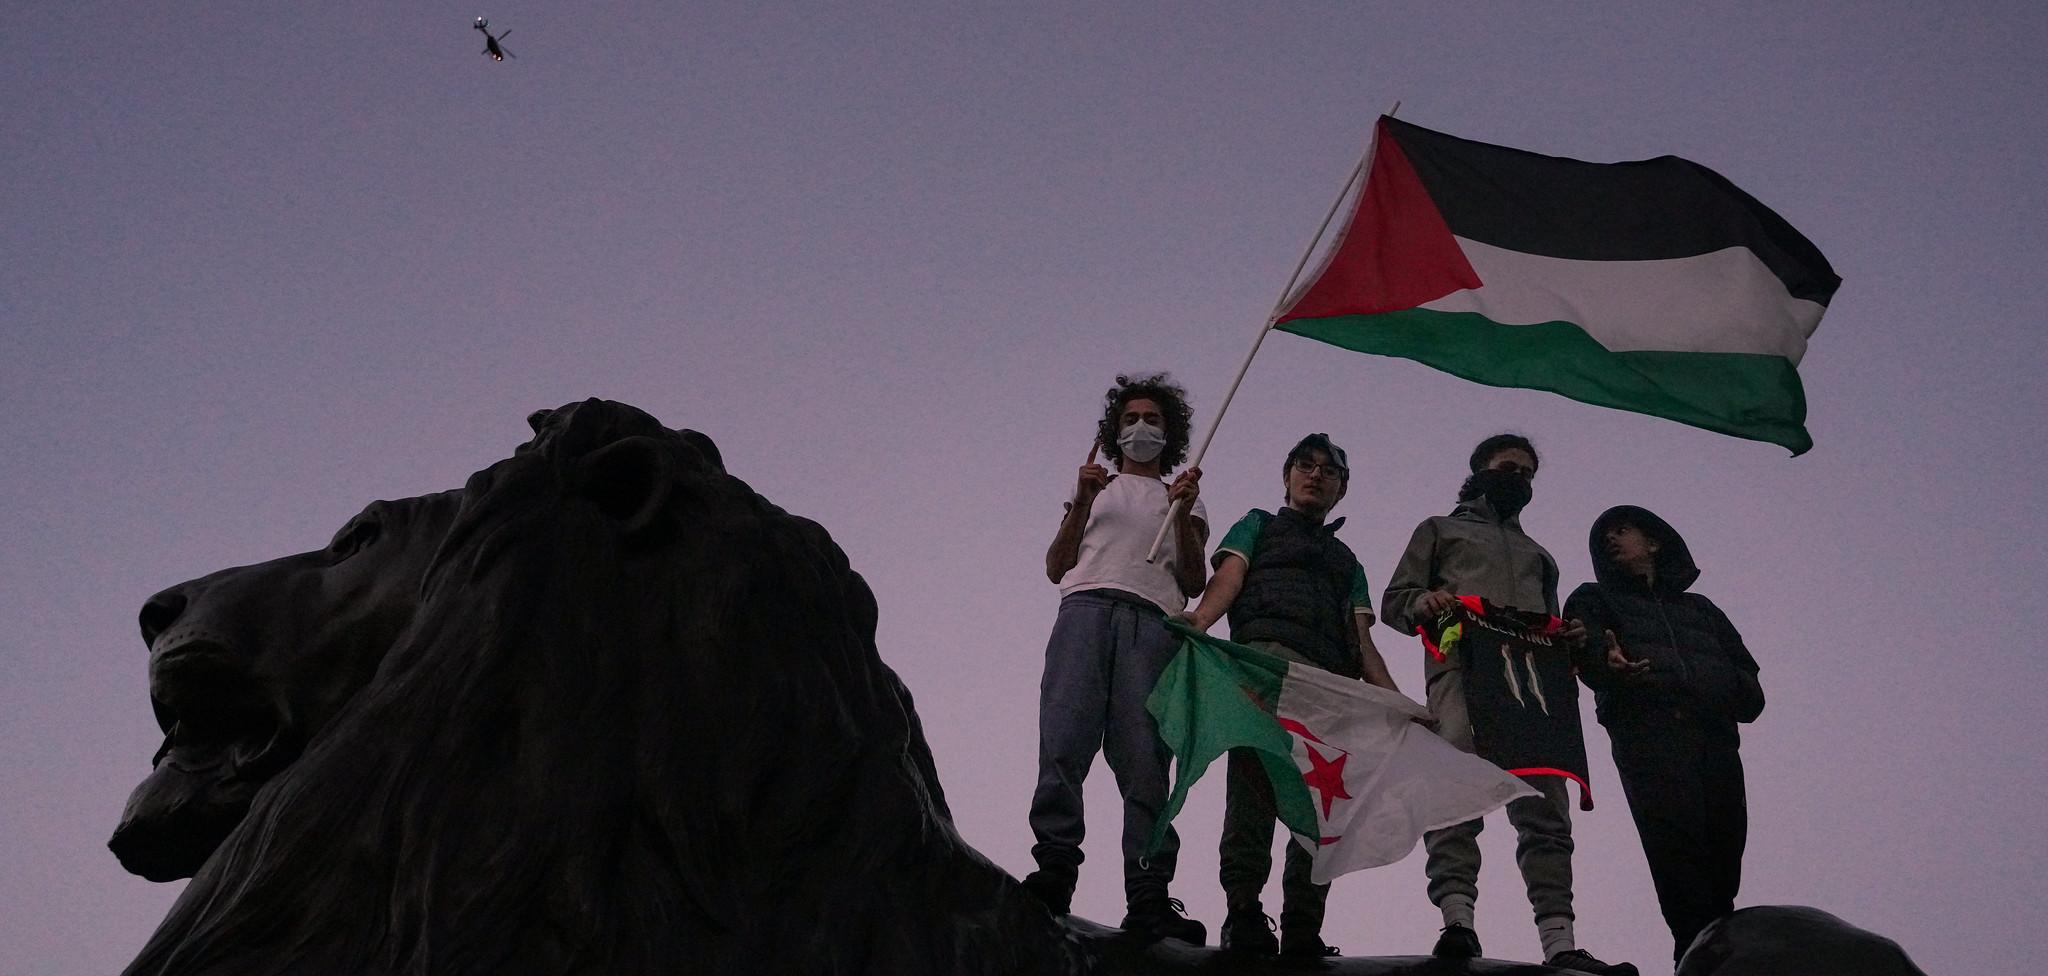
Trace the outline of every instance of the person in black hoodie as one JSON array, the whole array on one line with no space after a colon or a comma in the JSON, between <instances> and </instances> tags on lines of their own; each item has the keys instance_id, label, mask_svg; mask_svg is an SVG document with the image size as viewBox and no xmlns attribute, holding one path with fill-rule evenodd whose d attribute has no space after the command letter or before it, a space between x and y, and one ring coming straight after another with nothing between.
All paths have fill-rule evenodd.
<instances>
[{"instance_id":1,"label":"person in black hoodie","mask_svg":"<svg viewBox=\"0 0 2048 976\"><path fill-rule=\"evenodd\" d=\"M1580 665L1581 678L1595 693L1597 719L1609 732L1614 761L1646 854L1661 909L1674 938L1674 961L1683 955L1701 928L1734 910L1746 837L1746 801L1737 725L1755 720L1765 706L1756 663L1729 619L1707 598L1687 590L1701 575L1682 537L1666 521L1638 506L1611 507L1595 521L1588 540L1597 581L1580 585L1565 602L1564 617L1581 619L1592 637Z\"/></svg>"}]
</instances>

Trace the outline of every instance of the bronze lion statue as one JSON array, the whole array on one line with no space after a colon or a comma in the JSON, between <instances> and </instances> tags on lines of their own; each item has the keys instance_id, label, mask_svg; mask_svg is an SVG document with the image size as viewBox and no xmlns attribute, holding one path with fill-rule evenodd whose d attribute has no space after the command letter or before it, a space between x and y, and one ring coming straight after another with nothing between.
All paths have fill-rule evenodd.
<instances>
[{"instance_id":1,"label":"bronze lion statue","mask_svg":"<svg viewBox=\"0 0 2048 976\"><path fill-rule=\"evenodd\" d=\"M142 610L152 702L168 735L153 772L135 792L111 845L129 869L152 878L193 877L128 973L170 976L737 973L1066 973L1092 969L1090 949L956 834L907 688L876 654L873 594L821 526L780 510L726 472L711 440L619 403L591 400L532 415L533 439L456 491L371 505L322 550L214 574L158 593Z\"/></svg>"}]
</instances>

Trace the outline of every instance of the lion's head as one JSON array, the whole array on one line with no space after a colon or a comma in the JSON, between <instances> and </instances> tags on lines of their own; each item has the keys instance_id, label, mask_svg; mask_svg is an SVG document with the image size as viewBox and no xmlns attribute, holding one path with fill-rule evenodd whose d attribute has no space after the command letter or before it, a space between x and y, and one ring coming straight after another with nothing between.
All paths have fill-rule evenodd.
<instances>
[{"instance_id":1,"label":"lion's head","mask_svg":"<svg viewBox=\"0 0 2048 976\"><path fill-rule=\"evenodd\" d=\"M222 571L166 589L147 600L139 619L148 650L151 705L165 734L151 774L134 790L109 845L127 870L158 882L191 876L241 819L257 789L285 767L369 679L416 609L421 578L458 507L455 491L371 504L341 528L325 548Z\"/></svg>"},{"instance_id":2,"label":"lion's head","mask_svg":"<svg viewBox=\"0 0 2048 976\"><path fill-rule=\"evenodd\" d=\"M1073 944L1009 879L955 834L907 689L875 654L875 600L822 527L779 510L726 471L709 438L667 428L635 408L594 399L532 416L533 440L471 478L447 518L412 521L431 557L422 573L397 569L407 619L353 696L310 696L334 706L297 758L256 791L245 815L198 872L130 973L457 974L719 972L1052 972L1076 966ZM262 719L234 720L207 741L252 742L264 736ZM246 659L290 638L227 647ZM235 605L300 599L280 589ZM178 726L195 706L165 700ZM154 643L175 651L168 623ZM200 643L194 661L225 656ZM312 612L337 611L312 597Z\"/></svg>"}]
</instances>

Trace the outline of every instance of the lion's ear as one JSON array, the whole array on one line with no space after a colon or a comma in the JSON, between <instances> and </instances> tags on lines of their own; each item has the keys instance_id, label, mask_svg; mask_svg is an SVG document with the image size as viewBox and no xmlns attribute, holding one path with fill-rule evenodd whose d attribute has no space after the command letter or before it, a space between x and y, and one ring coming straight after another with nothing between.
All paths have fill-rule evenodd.
<instances>
[{"instance_id":1,"label":"lion's ear","mask_svg":"<svg viewBox=\"0 0 2048 976\"><path fill-rule=\"evenodd\" d=\"M593 501L606 516L619 523L628 534L638 533L656 524L680 475L676 460L664 444L650 437L636 436L617 441L589 454L578 463L578 491Z\"/></svg>"},{"instance_id":2,"label":"lion's ear","mask_svg":"<svg viewBox=\"0 0 2048 976\"><path fill-rule=\"evenodd\" d=\"M692 429L682 429L678 432L685 443L696 449L718 473L725 473L721 454L715 444L707 435Z\"/></svg>"}]
</instances>

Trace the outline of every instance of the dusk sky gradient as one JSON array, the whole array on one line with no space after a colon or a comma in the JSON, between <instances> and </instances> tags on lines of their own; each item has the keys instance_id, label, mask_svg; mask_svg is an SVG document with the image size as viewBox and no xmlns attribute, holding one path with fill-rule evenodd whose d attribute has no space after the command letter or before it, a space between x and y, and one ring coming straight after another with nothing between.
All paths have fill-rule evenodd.
<instances>
[{"instance_id":1,"label":"dusk sky gradient","mask_svg":"<svg viewBox=\"0 0 2048 976\"><path fill-rule=\"evenodd\" d=\"M1770 707L1744 735L1752 827L1741 904L1808 903L1899 940L1930 974L2015 972L2040 965L2044 839L2044 423L2048 9L2039 4L745 3L5 3L0 16L0 400L7 419L0 499L0 974L109 974L131 960L180 889L125 875L103 845L158 742L135 615L151 592L217 569L315 548L368 501L452 488L526 439L528 412L591 396L622 400L714 438L733 472L778 504L827 526L878 595L881 653L913 689L963 836L1016 875L1028 871L1038 673L1057 598L1042 563L1107 385L1119 371L1172 369L1207 429L1229 378L1381 111L1467 138L1602 162L1675 153L1716 169L1806 232L1845 280L1802 365L1815 447L1808 456L1530 391L1485 389L1414 364L1272 335L1203 465L1214 534L1247 508L1278 503L1283 452L1304 432L1329 431L1356 472L1338 514L1378 593L1416 522L1449 511L1470 445L1501 428L1526 432L1544 454L1525 525L1561 562L1565 590L1590 577L1586 527L1608 505L1640 503L1676 524L1759 661ZM1598 809L1574 815L1580 944L1659 973L1669 942L1589 695L1584 704ZM1337 882L1325 936L1349 954L1426 954L1437 932L1417 854ZM1485 833L1478 929L1491 956L1532 960L1539 950L1502 816ZM1214 930L1224 914L1214 866L1222 793L1219 768L1190 799L1177 895ZM1113 924L1121 914L1114 784L1098 765L1078 913ZM1404 690L1421 696L1421 646L1382 627L1375 634ZM504 63L481 58L476 15L511 33Z\"/></svg>"}]
</instances>

